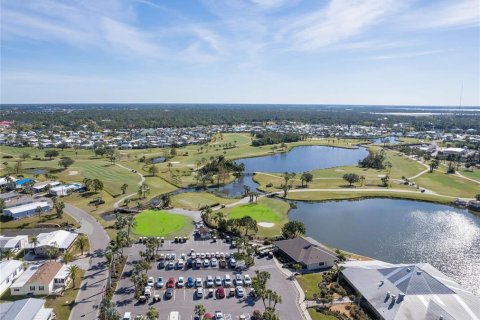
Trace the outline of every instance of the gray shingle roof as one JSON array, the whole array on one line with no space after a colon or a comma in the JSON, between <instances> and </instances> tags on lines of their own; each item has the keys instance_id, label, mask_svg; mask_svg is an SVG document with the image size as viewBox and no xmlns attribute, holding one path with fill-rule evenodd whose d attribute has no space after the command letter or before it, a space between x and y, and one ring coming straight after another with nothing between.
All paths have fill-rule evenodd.
<instances>
[{"instance_id":1,"label":"gray shingle roof","mask_svg":"<svg viewBox=\"0 0 480 320\"><path fill-rule=\"evenodd\" d=\"M13 302L1 303L0 306L0 319L5 320L35 320L39 318L37 316L43 308L45 301L41 299L30 298Z\"/></svg>"},{"instance_id":2,"label":"gray shingle roof","mask_svg":"<svg viewBox=\"0 0 480 320\"><path fill-rule=\"evenodd\" d=\"M297 237L297 238L285 240L276 241L274 244L291 258L297 262L303 263L307 265L316 264L323 262L328 262L333 261L337 259L336 254L310 237Z\"/></svg>"}]
</instances>

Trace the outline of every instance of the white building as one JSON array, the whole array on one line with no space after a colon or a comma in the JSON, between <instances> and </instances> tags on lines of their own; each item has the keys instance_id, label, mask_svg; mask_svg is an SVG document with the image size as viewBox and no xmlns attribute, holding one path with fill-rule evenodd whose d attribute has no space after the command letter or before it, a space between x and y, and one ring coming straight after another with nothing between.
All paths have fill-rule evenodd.
<instances>
[{"instance_id":1,"label":"white building","mask_svg":"<svg viewBox=\"0 0 480 320\"><path fill-rule=\"evenodd\" d=\"M8 250L10 250L14 252L18 252L20 250L28 247L28 236L26 235L21 235L10 237L0 235L0 252L4 252Z\"/></svg>"},{"instance_id":2,"label":"white building","mask_svg":"<svg viewBox=\"0 0 480 320\"><path fill-rule=\"evenodd\" d=\"M435 319L452 320L480 320L480 299L428 263L423 263L406 265L400 264L391 264L380 261L350 261L345 264L345 268L341 271L344 278L354 289L362 295L364 304L380 319L393 320L408 320L412 319L425 320Z\"/></svg>"},{"instance_id":3,"label":"white building","mask_svg":"<svg viewBox=\"0 0 480 320\"><path fill-rule=\"evenodd\" d=\"M70 279L69 274L68 266L54 261L50 261L43 264L31 265L14 283L10 288L10 292L12 296L27 295L57 295L62 293L68 284Z\"/></svg>"},{"instance_id":4,"label":"white building","mask_svg":"<svg viewBox=\"0 0 480 320\"><path fill-rule=\"evenodd\" d=\"M70 194L71 192L78 191L82 190L85 187L81 184L65 184L63 185L59 185L51 188L49 191L50 194L56 196L66 196Z\"/></svg>"},{"instance_id":5,"label":"white building","mask_svg":"<svg viewBox=\"0 0 480 320\"><path fill-rule=\"evenodd\" d=\"M54 314L53 309L49 308L44 308L45 300L41 299L29 298L12 302L0 303L0 319L5 320L49 320L54 319Z\"/></svg>"},{"instance_id":6,"label":"white building","mask_svg":"<svg viewBox=\"0 0 480 320\"><path fill-rule=\"evenodd\" d=\"M47 212L51 210L50 205L47 201L38 201L40 202L35 202L21 205L7 208L3 210L3 215L8 216L14 219L17 219L26 217L31 216L37 214L36 209L37 211L37 206L38 207L42 208L43 212Z\"/></svg>"},{"instance_id":7,"label":"white building","mask_svg":"<svg viewBox=\"0 0 480 320\"><path fill-rule=\"evenodd\" d=\"M16 260L8 260L6 261L0 262L0 295L12 285L13 281L19 277L24 271L23 262ZM4 319L1 316L0 319Z\"/></svg>"},{"instance_id":8,"label":"white building","mask_svg":"<svg viewBox=\"0 0 480 320\"><path fill-rule=\"evenodd\" d=\"M64 253L71 247L78 235L77 233L74 233L63 230L58 230L48 233L42 233L38 234L37 239L38 243L37 243L34 248L32 243L31 248L33 253L38 256L47 256L47 251L51 248L57 247L60 253Z\"/></svg>"}]
</instances>

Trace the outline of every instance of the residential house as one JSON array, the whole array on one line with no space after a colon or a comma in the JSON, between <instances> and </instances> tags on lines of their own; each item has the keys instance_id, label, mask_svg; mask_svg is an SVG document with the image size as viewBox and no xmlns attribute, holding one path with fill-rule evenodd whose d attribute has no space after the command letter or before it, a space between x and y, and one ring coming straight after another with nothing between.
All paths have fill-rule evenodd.
<instances>
[{"instance_id":1,"label":"residential house","mask_svg":"<svg viewBox=\"0 0 480 320\"><path fill-rule=\"evenodd\" d=\"M310 237L304 237L302 236L291 239L277 241L273 243L279 250L283 254L287 256L295 262L301 264L305 270L315 270L333 267L337 258L335 253Z\"/></svg>"},{"instance_id":2,"label":"residential house","mask_svg":"<svg viewBox=\"0 0 480 320\"><path fill-rule=\"evenodd\" d=\"M73 244L78 235L77 233L74 233L63 230L57 230L47 233L41 233L37 235L37 240L38 242L35 246L31 245L31 251L36 255L42 257L48 256L48 251L53 248L57 248L59 251L59 253L63 253L67 251Z\"/></svg>"},{"instance_id":3,"label":"residential house","mask_svg":"<svg viewBox=\"0 0 480 320\"><path fill-rule=\"evenodd\" d=\"M4 252L10 250L14 252L17 252L22 249L27 248L28 244L28 236L26 235L19 235L10 237L6 236L0 235L0 252Z\"/></svg>"},{"instance_id":4,"label":"residential house","mask_svg":"<svg viewBox=\"0 0 480 320\"><path fill-rule=\"evenodd\" d=\"M6 207L3 211L3 215L16 219L22 218L30 216L37 214L37 208L39 207L44 211L42 212L47 212L51 210L50 204L46 201L37 201L39 202L35 202L21 205L7 208Z\"/></svg>"},{"instance_id":5,"label":"residential house","mask_svg":"<svg viewBox=\"0 0 480 320\"><path fill-rule=\"evenodd\" d=\"M27 295L51 295L60 294L64 291L70 280L68 266L55 261L50 261L43 264L39 264L31 265L14 283L10 288L10 292L12 296Z\"/></svg>"},{"instance_id":6,"label":"residential house","mask_svg":"<svg viewBox=\"0 0 480 320\"><path fill-rule=\"evenodd\" d=\"M11 286L15 279L17 279L24 271L23 262L18 260L9 260L0 262L0 295ZM1 316L0 319L4 319Z\"/></svg>"},{"instance_id":7,"label":"residential house","mask_svg":"<svg viewBox=\"0 0 480 320\"><path fill-rule=\"evenodd\" d=\"M6 302L0 304L0 319L5 320L48 320L55 319L53 309L44 307L45 300L33 298L19 300L12 302Z\"/></svg>"}]
</instances>

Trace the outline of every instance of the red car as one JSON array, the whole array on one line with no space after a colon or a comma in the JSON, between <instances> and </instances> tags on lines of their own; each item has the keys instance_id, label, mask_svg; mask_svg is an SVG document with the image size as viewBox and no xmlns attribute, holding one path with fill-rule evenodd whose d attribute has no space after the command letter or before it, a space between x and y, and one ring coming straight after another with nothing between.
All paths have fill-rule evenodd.
<instances>
[{"instance_id":1,"label":"red car","mask_svg":"<svg viewBox=\"0 0 480 320\"><path fill-rule=\"evenodd\" d=\"M221 299L225 297L225 289L222 287L218 287L216 291L217 297Z\"/></svg>"},{"instance_id":2,"label":"red car","mask_svg":"<svg viewBox=\"0 0 480 320\"><path fill-rule=\"evenodd\" d=\"M174 288L175 286L175 279L176 278L172 277L168 279L166 287L169 288Z\"/></svg>"}]
</instances>

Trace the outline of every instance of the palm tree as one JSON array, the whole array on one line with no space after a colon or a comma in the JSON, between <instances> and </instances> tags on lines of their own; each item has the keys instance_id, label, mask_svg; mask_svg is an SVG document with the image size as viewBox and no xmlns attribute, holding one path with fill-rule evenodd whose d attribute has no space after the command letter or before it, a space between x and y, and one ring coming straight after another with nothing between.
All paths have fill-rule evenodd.
<instances>
[{"instance_id":1,"label":"palm tree","mask_svg":"<svg viewBox=\"0 0 480 320\"><path fill-rule=\"evenodd\" d=\"M198 315L201 319L202 318L206 311L206 309L204 305L198 304L194 306L194 314Z\"/></svg>"},{"instance_id":2,"label":"palm tree","mask_svg":"<svg viewBox=\"0 0 480 320\"><path fill-rule=\"evenodd\" d=\"M43 214L43 210L41 206L37 206L35 210L35 211L37 214L40 219L42 212Z\"/></svg>"},{"instance_id":3,"label":"palm tree","mask_svg":"<svg viewBox=\"0 0 480 320\"><path fill-rule=\"evenodd\" d=\"M146 319L149 320L157 320L159 318L159 314L158 310L154 307L150 307L147 312L146 315Z\"/></svg>"},{"instance_id":4,"label":"palm tree","mask_svg":"<svg viewBox=\"0 0 480 320\"><path fill-rule=\"evenodd\" d=\"M65 207L65 206L64 202L60 201L55 204L56 214L57 212L57 218L61 218L63 215L63 210Z\"/></svg>"},{"instance_id":5,"label":"palm tree","mask_svg":"<svg viewBox=\"0 0 480 320\"><path fill-rule=\"evenodd\" d=\"M79 273L80 269L79 267L75 265L72 265L68 267L69 276L71 277L72 281L72 287L75 288L75 280L77 276Z\"/></svg>"},{"instance_id":6,"label":"palm tree","mask_svg":"<svg viewBox=\"0 0 480 320\"><path fill-rule=\"evenodd\" d=\"M35 236L34 235L31 239L31 241L33 245L33 249L35 249L37 244L39 243L38 238Z\"/></svg>"},{"instance_id":7,"label":"palm tree","mask_svg":"<svg viewBox=\"0 0 480 320\"><path fill-rule=\"evenodd\" d=\"M67 264L73 260L73 254L70 252L65 252L63 256L63 263L66 264Z\"/></svg>"},{"instance_id":8,"label":"palm tree","mask_svg":"<svg viewBox=\"0 0 480 320\"><path fill-rule=\"evenodd\" d=\"M131 216L127 216L126 220L127 224L127 237L128 241L130 241L130 237L131 231L132 228L136 227L137 224L135 219L133 215L129 215Z\"/></svg>"},{"instance_id":9,"label":"palm tree","mask_svg":"<svg viewBox=\"0 0 480 320\"><path fill-rule=\"evenodd\" d=\"M76 245L81 251L81 255L85 254L84 253L84 250L87 244L87 238L83 236L80 236L77 238Z\"/></svg>"},{"instance_id":10,"label":"palm tree","mask_svg":"<svg viewBox=\"0 0 480 320\"><path fill-rule=\"evenodd\" d=\"M150 191L150 187L146 184L144 183L140 185L138 191L139 196L144 197L142 198L146 198L146 193L147 195Z\"/></svg>"},{"instance_id":11,"label":"palm tree","mask_svg":"<svg viewBox=\"0 0 480 320\"><path fill-rule=\"evenodd\" d=\"M128 188L128 184L125 183L121 186L122 194L125 194Z\"/></svg>"},{"instance_id":12,"label":"palm tree","mask_svg":"<svg viewBox=\"0 0 480 320\"><path fill-rule=\"evenodd\" d=\"M3 256L8 260L9 260L14 257L14 254L12 250L10 249L7 250L3 252Z\"/></svg>"}]
</instances>

